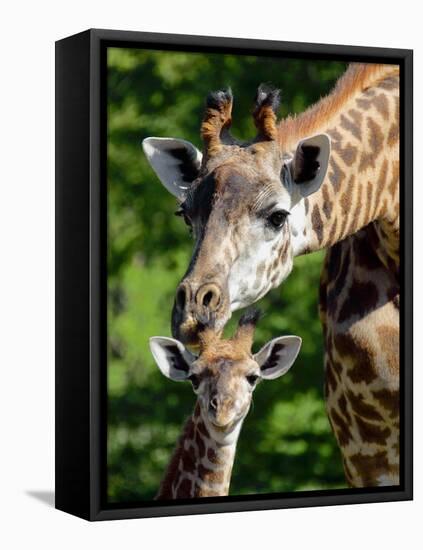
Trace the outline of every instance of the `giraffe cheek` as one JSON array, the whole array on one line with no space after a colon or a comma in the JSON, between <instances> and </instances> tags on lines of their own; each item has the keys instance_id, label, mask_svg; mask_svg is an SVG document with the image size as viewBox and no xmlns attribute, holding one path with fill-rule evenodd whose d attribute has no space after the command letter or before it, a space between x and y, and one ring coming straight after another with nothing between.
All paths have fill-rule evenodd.
<instances>
[{"instance_id":1,"label":"giraffe cheek","mask_svg":"<svg viewBox=\"0 0 423 550\"><path fill-rule=\"evenodd\" d=\"M257 288L255 284L255 279L252 270L247 270L231 275L229 282L229 291L231 306L231 312L241 308L246 307L252 303L256 299L257 293Z\"/></svg>"},{"instance_id":2,"label":"giraffe cheek","mask_svg":"<svg viewBox=\"0 0 423 550\"><path fill-rule=\"evenodd\" d=\"M245 397L236 400L235 404L237 416L242 418L245 417L249 410L251 403L252 396L252 392L250 388L247 388Z\"/></svg>"}]
</instances>

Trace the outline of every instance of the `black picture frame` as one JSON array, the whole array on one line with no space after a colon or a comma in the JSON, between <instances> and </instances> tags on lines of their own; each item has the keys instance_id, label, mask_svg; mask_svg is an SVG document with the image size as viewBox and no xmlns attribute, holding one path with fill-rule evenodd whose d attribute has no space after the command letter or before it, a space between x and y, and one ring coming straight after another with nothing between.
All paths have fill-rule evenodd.
<instances>
[{"instance_id":1,"label":"black picture frame","mask_svg":"<svg viewBox=\"0 0 423 550\"><path fill-rule=\"evenodd\" d=\"M56 385L56 508L89 520L98 520L269 509L407 500L412 499L412 214L412 146L413 54L412 50L270 41L91 29L56 42ZM346 489L206 499L202 501L153 502L109 506L105 499L107 406L106 351L107 327L107 269L106 261L107 239L106 154L106 49L110 46L205 52L216 52L353 61L395 63L400 65L401 175L401 285L402 289L400 334L401 338L401 483L397 488L387 487L359 489Z\"/></svg>"}]
</instances>

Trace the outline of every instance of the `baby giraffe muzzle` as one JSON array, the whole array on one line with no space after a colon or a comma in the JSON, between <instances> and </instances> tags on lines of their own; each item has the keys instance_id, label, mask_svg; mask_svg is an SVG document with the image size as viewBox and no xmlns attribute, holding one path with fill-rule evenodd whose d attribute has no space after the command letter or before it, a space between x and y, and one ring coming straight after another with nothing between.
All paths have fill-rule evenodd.
<instances>
[{"instance_id":1,"label":"baby giraffe muzzle","mask_svg":"<svg viewBox=\"0 0 423 550\"><path fill-rule=\"evenodd\" d=\"M172 338L154 337L150 339L150 347L158 367L166 377L176 381L190 381L197 399L193 413L186 423L156 498L167 499L213 496L224 496L228 494L237 441L242 424L250 408L253 392L261 380L272 380L284 375L294 363L301 346L301 339L296 336L283 336L271 340L254 356L251 351L255 326L259 316L257 311L245 313L241 318L236 333L231 339L222 339L211 322L205 323L200 334L200 351L198 356L193 355L181 342Z\"/></svg>"}]
</instances>

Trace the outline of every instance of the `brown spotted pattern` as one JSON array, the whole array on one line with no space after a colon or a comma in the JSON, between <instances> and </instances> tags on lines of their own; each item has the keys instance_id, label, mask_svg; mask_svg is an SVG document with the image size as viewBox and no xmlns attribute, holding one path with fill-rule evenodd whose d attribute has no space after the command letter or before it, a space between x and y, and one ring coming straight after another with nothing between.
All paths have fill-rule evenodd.
<instances>
[{"instance_id":1,"label":"brown spotted pattern","mask_svg":"<svg viewBox=\"0 0 423 550\"><path fill-rule=\"evenodd\" d=\"M281 183L274 176L281 168L281 155L291 157L301 139L324 131L330 136L332 146L328 173L320 189L302 202L304 225L294 240L287 223L278 242L252 269L255 279L243 301L243 279L235 285L240 300L233 309L249 305L253 288L256 300L281 283L291 270L295 245L295 255L328 248L321 281L320 305L325 341L326 399L329 418L342 453L347 479L352 486L399 484L399 256L399 67L394 65L353 64L339 81L333 92L299 116L286 118L280 122L278 140L257 143L249 147L222 146L222 142L214 141L220 153L208 162L208 171L214 175L203 180L199 189L194 186L185 205L187 214L195 220L203 220L192 261L183 284L189 279L190 286L184 290L188 297L205 285L212 279L221 290L214 309L223 325L229 317L228 296L237 265L248 255L251 266L259 253L263 255L264 245L252 246L256 242L247 231L251 218ZM173 315L173 333L189 342L193 315L185 308L184 315L177 313ZM209 137L213 140L230 117L223 107L217 119L212 112L213 131ZM263 110L260 125L272 134L274 118L270 111ZM214 202L205 198L207 191ZM202 204L200 215L195 209Z\"/></svg>"},{"instance_id":2,"label":"brown spotted pattern","mask_svg":"<svg viewBox=\"0 0 423 550\"><path fill-rule=\"evenodd\" d=\"M232 338L224 339L213 325L213 320L206 320L211 326L206 325L200 334L200 354L191 366L190 379L197 394L197 401L193 413L186 423L170 461L156 498L161 499L175 499L220 496L224 496L228 494L237 441L242 424L250 408L252 392L259 378L260 369L251 352L255 327L259 317L259 311L249 311L241 317L236 333ZM254 381L248 382L248 377L254 375ZM268 367L272 367L270 355Z\"/></svg>"},{"instance_id":3,"label":"brown spotted pattern","mask_svg":"<svg viewBox=\"0 0 423 550\"><path fill-rule=\"evenodd\" d=\"M329 172L320 192L310 196L305 205L306 224L303 253L323 248L328 250L321 278L320 293L320 312L325 342L325 397L330 422L342 453L346 478L353 487L399 484L399 257L399 79L398 68L385 69L361 65L351 67L337 85L334 92L296 119L291 117L280 124L281 142L286 148L293 147L298 137L324 131L331 136L332 147Z\"/></svg>"},{"instance_id":4,"label":"brown spotted pattern","mask_svg":"<svg viewBox=\"0 0 423 550\"><path fill-rule=\"evenodd\" d=\"M325 393L327 410L332 428L342 452L346 478L351 485L357 487L399 484L399 312L394 300L399 296L399 287L395 273L387 269L377 248L383 246L376 236L374 224L370 225L331 248L327 254L321 280L320 297L320 310L325 342Z\"/></svg>"},{"instance_id":5,"label":"brown spotted pattern","mask_svg":"<svg viewBox=\"0 0 423 550\"><path fill-rule=\"evenodd\" d=\"M347 108L330 122L328 131L332 139L331 168L321 194L310 197L309 249L329 248L321 278L320 299L320 313L324 330L326 379L325 386L326 403L330 422L342 453L346 478L353 487L399 484L399 175L399 79L395 76L382 81L351 100ZM329 210L332 214L321 223L324 214Z\"/></svg>"},{"instance_id":6,"label":"brown spotted pattern","mask_svg":"<svg viewBox=\"0 0 423 550\"><path fill-rule=\"evenodd\" d=\"M398 101L399 81L396 76L397 87L387 90L384 86L384 81L371 88L372 94L368 90L357 97L350 99L349 104L339 114L328 121L328 128L319 128L330 135L332 148L328 175L322 186L321 191L309 197L305 245L309 251L329 247L373 222L379 240L384 244L378 248L378 253L386 267L390 268L399 262L399 105ZM370 96L365 100L360 96ZM285 129L283 120L281 130Z\"/></svg>"},{"instance_id":7,"label":"brown spotted pattern","mask_svg":"<svg viewBox=\"0 0 423 550\"><path fill-rule=\"evenodd\" d=\"M197 404L191 417L187 420L177 446L173 454L156 498L160 500L223 496L228 494L235 451L235 446L221 445L212 438L202 418L199 405Z\"/></svg>"}]
</instances>

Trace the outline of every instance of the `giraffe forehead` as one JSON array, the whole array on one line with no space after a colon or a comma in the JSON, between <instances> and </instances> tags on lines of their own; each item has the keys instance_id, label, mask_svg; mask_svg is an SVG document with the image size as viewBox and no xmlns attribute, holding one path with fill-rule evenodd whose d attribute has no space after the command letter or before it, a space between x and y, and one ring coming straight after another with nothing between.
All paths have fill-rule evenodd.
<instances>
[{"instance_id":1,"label":"giraffe forehead","mask_svg":"<svg viewBox=\"0 0 423 550\"><path fill-rule=\"evenodd\" d=\"M236 378L240 376L243 376L253 368L256 364L250 355L245 352L237 351L232 353L228 353L221 355L209 352L200 356L202 357L197 362L195 371L203 377L216 380Z\"/></svg>"},{"instance_id":2,"label":"giraffe forehead","mask_svg":"<svg viewBox=\"0 0 423 550\"><path fill-rule=\"evenodd\" d=\"M279 171L275 174L267 169L261 171L255 168L230 163L221 166L200 180L190 193L184 205L190 211L193 216L197 216L203 221L207 221L212 211L219 212L224 219L227 212L234 212L239 216L241 212L260 209L265 203L273 198L275 202L281 200L289 199L288 193L281 182Z\"/></svg>"},{"instance_id":3,"label":"giraffe forehead","mask_svg":"<svg viewBox=\"0 0 423 550\"><path fill-rule=\"evenodd\" d=\"M231 163L254 168L263 164L277 168L283 157L282 151L277 143L273 141L263 141L242 145L232 145L224 146L219 154L208 159L206 166L208 172L212 171L220 166Z\"/></svg>"}]
</instances>

